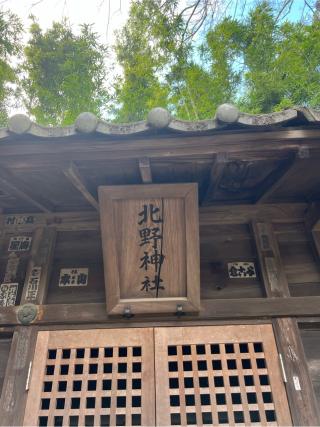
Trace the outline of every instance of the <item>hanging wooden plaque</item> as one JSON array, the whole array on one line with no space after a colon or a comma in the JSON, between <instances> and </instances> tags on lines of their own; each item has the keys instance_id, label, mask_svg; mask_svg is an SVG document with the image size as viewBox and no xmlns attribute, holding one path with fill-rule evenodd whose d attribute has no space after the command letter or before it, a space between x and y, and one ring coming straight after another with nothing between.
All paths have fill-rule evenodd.
<instances>
[{"instance_id":1,"label":"hanging wooden plaque","mask_svg":"<svg viewBox=\"0 0 320 427\"><path fill-rule=\"evenodd\" d=\"M199 312L200 304L199 230L197 184L167 184L165 185L152 185L99 187L99 195L105 279L107 310L109 314L162 313L187 312Z\"/></svg>"}]
</instances>

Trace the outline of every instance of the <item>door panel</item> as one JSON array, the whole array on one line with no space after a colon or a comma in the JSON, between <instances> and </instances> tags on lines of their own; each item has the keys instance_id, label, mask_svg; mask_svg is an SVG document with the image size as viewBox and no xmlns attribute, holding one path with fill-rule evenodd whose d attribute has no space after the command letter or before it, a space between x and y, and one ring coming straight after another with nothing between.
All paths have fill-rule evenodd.
<instances>
[{"instance_id":1,"label":"door panel","mask_svg":"<svg viewBox=\"0 0 320 427\"><path fill-rule=\"evenodd\" d=\"M179 425L185 426L220 425L291 425L291 419L279 365L278 355L271 325L230 326L161 328L155 328L156 422L158 426Z\"/></svg>"},{"instance_id":2,"label":"door panel","mask_svg":"<svg viewBox=\"0 0 320 427\"><path fill-rule=\"evenodd\" d=\"M37 342L24 421L24 425L88 426L105 425L155 425L154 386L154 358L153 329L122 329L118 330L102 329L95 330L39 332Z\"/></svg>"},{"instance_id":3,"label":"door panel","mask_svg":"<svg viewBox=\"0 0 320 427\"><path fill-rule=\"evenodd\" d=\"M24 425L56 426L141 425L147 426L188 425L200 426L205 425L261 425L265 426L282 425L292 425L285 391L280 370L277 351L271 325L229 325L223 326L123 329L71 330L64 331L39 332L36 347L24 420Z\"/></svg>"}]
</instances>

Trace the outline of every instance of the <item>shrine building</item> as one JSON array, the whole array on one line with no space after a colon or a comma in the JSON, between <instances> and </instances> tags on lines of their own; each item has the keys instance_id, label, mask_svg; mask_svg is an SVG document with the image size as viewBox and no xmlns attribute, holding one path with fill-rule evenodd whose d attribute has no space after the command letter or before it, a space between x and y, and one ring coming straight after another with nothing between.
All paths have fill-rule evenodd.
<instances>
[{"instance_id":1,"label":"shrine building","mask_svg":"<svg viewBox=\"0 0 320 427\"><path fill-rule=\"evenodd\" d=\"M145 121L126 124L109 123L84 111L72 126L44 128L20 113L10 118L7 127L0 130L0 426L317 426L320 422L320 111L299 107L265 115L246 115L231 104L222 104L212 119L191 122L176 119L165 109L153 108Z\"/></svg>"}]
</instances>

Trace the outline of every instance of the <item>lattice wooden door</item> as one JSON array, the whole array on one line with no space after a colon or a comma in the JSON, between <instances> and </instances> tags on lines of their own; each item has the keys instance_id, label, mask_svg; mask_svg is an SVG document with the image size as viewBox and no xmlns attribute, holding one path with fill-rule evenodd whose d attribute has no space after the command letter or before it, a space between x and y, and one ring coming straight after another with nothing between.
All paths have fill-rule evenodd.
<instances>
[{"instance_id":1,"label":"lattice wooden door","mask_svg":"<svg viewBox=\"0 0 320 427\"><path fill-rule=\"evenodd\" d=\"M25 426L102 426L155 425L154 386L154 352L153 329L139 329L68 331L39 332L38 336L24 421Z\"/></svg>"},{"instance_id":2,"label":"lattice wooden door","mask_svg":"<svg viewBox=\"0 0 320 427\"><path fill-rule=\"evenodd\" d=\"M53 426L109 426L141 425L145 426L190 425L244 425L291 425L289 409L279 367L277 351L271 325L230 326L129 329L39 332L36 348L24 421L24 425Z\"/></svg>"},{"instance_id":3,"label":"lattice wooden door","mask_svg":"<svg viewBox=\"0 0 320 427\"><path fill-rule=\"evenodd\" d=\"M159 328L155 330L156 420L157 426L179 425L183 426L222 425L261 425L266 426L277 425L286 426L291 425L291 419L279 365L278 356L271 325L254 325L246 326L238 325L234 326Z\"/></svg>"}]
</instances>

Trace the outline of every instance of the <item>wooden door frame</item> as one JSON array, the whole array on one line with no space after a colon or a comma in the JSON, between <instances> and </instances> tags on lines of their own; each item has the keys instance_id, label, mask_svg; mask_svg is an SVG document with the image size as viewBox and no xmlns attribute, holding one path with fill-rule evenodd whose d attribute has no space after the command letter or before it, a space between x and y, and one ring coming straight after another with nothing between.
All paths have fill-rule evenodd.
<instances>
[{"instance_id":1,"label":"wooden door frame","mask_svg":"<svg viewBox=\"0 0 320 427\"><path fill-rule=\"evenodd\" d=\"M126 329L113 329L77 330L41 331L38 335L34 360L35 367L30 376L30 387L22 425L35 425L38 421L38 417L45 416L49 426L53 425L55 415L63 416L63 425L67 425L69 415L75 415L79 416L79 425L84 425L84 420L87 415L94 417L94 426L100 421L100 415L109 415L111 425L115 425L117 416L119 415L117 402L118 396L124 396L117 385L119 378L126 378L125 396L127 400L125 406L125 412L120 412L121 416L125 415L128 425L130 425L132 415L141 413L141 425L153 425L155 421L154 346L148 344L154 340L154 328L148 328L136 328L134 333L128 334ZM76 415L71 407L71 398L75 394L85 400L88 396L94 397L95 403L92 408L81 404ZM103 391L100 387L90 391L86 387L87 381L95 379L97 383L106 378L111 379L113 385L109 392ZM101 400L108 392L112 397L109 413L101 414ZM55 413L55 399L58 397L66 399L64 410L59 414ZM82 381L81 390L72 392L70 383L77 379ZM61 381L69 381L69 385L62 396L62 391L57 389L57 385ZM140 390L134 388L129 380L137 377L141 379L141 386ZM140 407L135 408L131 401L132 396L140 396L141 402ZM50 399L50 408L39 408L40 399ZM124 362L129 364L129 369L123 372L113 368ZM51 381L52 393L42 389L44 381ZM107 359L112 367L112 372L104 372L103 366ZM143 348L139 355L134 355L129 347L138 347ZM69 373L60 373L61 364L67 363ZM138 372L131 368L138 361L143 367ZM79 376L73 370L80 363L83 369ZM104 346L113 348L112 355L105 355ZM71 353L64 360L63 348L71 349ZM100 348L96 356L91 356L91 348ZM97 372L90 372L91 363L97 364ZM45 372L46 364L54 367L51 373ZM76 348L84 348L83 356L78 356ZM126 347L126 355L120 355L120 347ZM53 356L48 357L48 349L53 349Z\"/></svg>"},{"instance_id":2,"label":"wooden door frame","mask_svg":"<svg viewBox=\"0 0 320 427\"><path fill-rule=\"evenodd\" d=\"M285 371L290 372L299 369L300 384L304 384L304 390L307 394L306 399L301 399L302 395L292 388L292 384L285 383L290 410L294 425L320 425L320 417L316 399L306 361L298 328L294 327L292 334L285 336L280 326L281 322L285 321L297 323L296 318L257 319L239 320L199 321L192 321L182 320L174 322L160 319L152 324L146 321L129 322L125 325L121 322L115 322L108 324L85 324L65 325L61 324L36 326L15 326L10 351L9 359L6 369L2 393L0 400L0 425L21 425L24 414L26 398L25 387L30 363L33 359L37 334L39 330L93 329L98 328L106 329L139 327L196 326L229 324L268 324L272 323L278 350L282 354ZM292 347L299 356L298 360L292 360L288 347ZM21 360L17 366L16 360ZM305 419L301 423L301 417Z\"/></svg>"}]
</instances>

